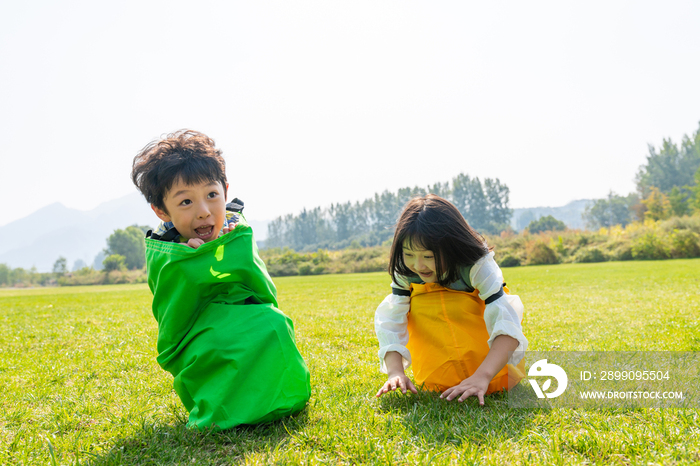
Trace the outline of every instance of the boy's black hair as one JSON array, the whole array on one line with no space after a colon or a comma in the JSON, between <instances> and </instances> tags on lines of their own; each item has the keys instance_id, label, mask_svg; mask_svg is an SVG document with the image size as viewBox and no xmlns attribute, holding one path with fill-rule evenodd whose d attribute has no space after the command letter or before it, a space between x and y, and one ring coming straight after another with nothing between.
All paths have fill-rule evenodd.
<instances>
[{"instance_id":1,"label":"boy's black hair","mask_svg":"<svg viewBox=\"0 0 700 466\"><path fill-rule=\"evenodd\" d=\"M170 134L163 138L152 141L137 154L133 161L131 179L149 203L167 213L164 202L164 197L175 181L179 179L187 185L191 185L206 182L221 182L226 195L226 181L225 162L221 154L221 150L216 148L213 140L202 133L191 130L183 129Z\"/></svg>"},{"instance_id":2,"label":"boy's black hair","mask_svg":"<svg viewBox=\"0 0 700 466\"><path fill-rule=\"evenodd\" d=\"M423 197L417 197L408 202L404 208L397 223L393 242L391 248L390 261L388 270L393 279L396 275L413 277L418 276L406 266L403 257L403 244L432 251L435 259L436 275L439 285L446 286L460 279L460 268L472 265L490 251L485 240L480 234L470 227L458 209L448 201L434 194L429 194Z\"/></svg>"}]
</instances>

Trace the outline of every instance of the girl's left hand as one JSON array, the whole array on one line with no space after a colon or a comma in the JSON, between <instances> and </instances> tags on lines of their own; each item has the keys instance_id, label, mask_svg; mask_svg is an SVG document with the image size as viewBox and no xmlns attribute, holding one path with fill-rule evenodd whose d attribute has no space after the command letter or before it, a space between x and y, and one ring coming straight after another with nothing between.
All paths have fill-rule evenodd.
<instances>
[{"instance_id":1,"label":"girl's left hand","mask_svg":"<svg viewBox=\"0 0 700 466\"><path fill-rule=\"evenodd\" d=\"M487 391L490 380L475 373L474 375L464 380L458 385L445 390L440 397L450 401L456 397L459 396L458 402L462 402L470 396L477 396L480 405L484 405L484 395Z\"/></svg>"}]
</instances>

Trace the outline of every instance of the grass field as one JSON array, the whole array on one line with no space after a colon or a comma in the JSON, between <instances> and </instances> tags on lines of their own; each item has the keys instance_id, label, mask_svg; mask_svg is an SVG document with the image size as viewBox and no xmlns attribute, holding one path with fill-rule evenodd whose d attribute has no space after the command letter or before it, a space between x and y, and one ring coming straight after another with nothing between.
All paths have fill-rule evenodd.
<instances>
[{"instance_id":1,"label":"grass field","mask_svg":"<svg viewBox=\"0 0 700 466\"><path fill-rule=\"evenodd\" d=\"M427 392L414 396L391 395L377 400L373 396L385 378L379 373L372 319L375 308L390 288L386 273L276 278L280 306L295 322L298 345L311 370L312 395L307 409L299 415L267 425L239 428L221 433L198 433L184 429L187 414L172 389L172 379L155 361L156 324L150 312L150 292L144 284L0 291L0 464L34 464L164 464L215 465L240 463L337 464L692 464L700 462L700 421L696 409L580 410L511 410L501 395L487 397L486 407L479 407L474 398L463 404L446 402ZM651 262L613 262L504 269L509 287L526 305L525 330L532 350L659 350L700 351L700 259Z\"/></svg>"}]
</instances>

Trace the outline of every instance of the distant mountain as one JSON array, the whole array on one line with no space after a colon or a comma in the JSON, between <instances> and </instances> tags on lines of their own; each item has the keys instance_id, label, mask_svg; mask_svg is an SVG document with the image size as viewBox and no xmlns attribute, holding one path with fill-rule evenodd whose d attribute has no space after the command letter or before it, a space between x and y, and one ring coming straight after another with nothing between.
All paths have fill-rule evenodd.
<instances>
[{"instance_id":1,"label":"distant mountain","mask_svg":"<svg viewBox=\"0 0 700 466\"><path fill-rule=\"evenodd\" d=\"M106 239L115 230L134 224L156 226L159 221L142 196L137 192L103 203L88 212L68 208L58 202L42 208L28 216L0 227L0 262L14 268L21 267L27 269L34 267L40 272L50 272L55 261L61 256L66 257L69 271L78 258L88 265L93 264L95 258L106 246ZM255 232L256 240L264 240L267 235L267 221L249 221Z\"/></svg>"},{"instance_id":2,"label":"distant mountain","mask_svg":"<svg viewBox=\"0 0 700 466\"><path fill-rule=\"evenodd\" d=\"M515 209L511 221L511 225L515 231L521 231L528 226L531 221L550 215L563 222L571 229L585 229L585 222L581 217L587 205L591 204L595 201L583 199L573 201L561 207L545 207L523 208Z\"/></svg>"},{"instance_id":3,"label":"distant mountain","mask_svg":"<svg viewBox=\"0 0 700 466\"><path fill-rule=\"evenodd\" d=\"M56 259L60 256L66 257L69 270L75 261L79 259L92 266L95 257L106 245L106 238L116 229L135 224L144 225L155 225L158 221L151 209L139 193L133 193L121 198L103 203L88 212L68 208L59 203L55 203L40 209L26 217L0 227L0 263L4 263L13 268L21 267L29 269L33 266L40 272L47 272L51 270Z\"/></svg>"}]
</instances>

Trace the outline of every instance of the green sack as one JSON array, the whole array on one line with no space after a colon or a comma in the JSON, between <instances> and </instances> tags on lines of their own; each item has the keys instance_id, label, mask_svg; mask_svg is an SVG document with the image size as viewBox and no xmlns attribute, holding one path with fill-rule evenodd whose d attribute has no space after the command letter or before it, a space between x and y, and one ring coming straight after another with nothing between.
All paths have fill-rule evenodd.
<instances>
[{"instance_id":1,"label":"green sack","mask_svg":"<svg viewBox=\"0 0 700 466\"><path fill-rule=\"evenodd\" d=\"M303 410L310 396L310 374L296 346L292 321L277 308L276 290L257 251L250 227L242 216L239 223L233 231L195 249L184 245L146 238L146 252L149 286L154 295L152 309L158 323L157 360L161 367L174 375L174 388L186 408L190 413L188 427L226 429L241 424L252 424L271 421Z\"/></svg>"}]
</instances>

